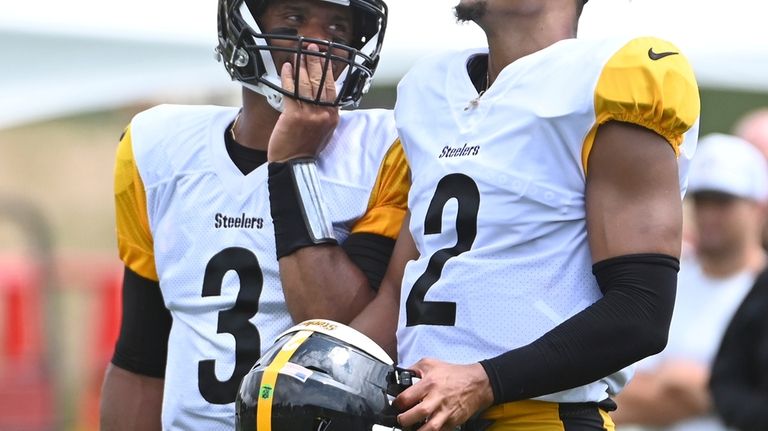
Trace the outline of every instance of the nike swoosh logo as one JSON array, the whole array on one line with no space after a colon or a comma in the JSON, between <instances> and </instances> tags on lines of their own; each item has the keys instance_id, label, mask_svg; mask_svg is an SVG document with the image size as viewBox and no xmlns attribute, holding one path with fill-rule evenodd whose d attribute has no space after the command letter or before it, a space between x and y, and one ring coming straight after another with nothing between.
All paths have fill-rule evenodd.
<instances>
[{"instance_id":1,"label":"nike swoosh logo","mask_svg":"<svg viewBox=\"0 0 768 431\"><path fill-rule=\"evenodd\" d=\"M648 51L648 56L650 59L655 61L663 58L668 56L675 55L679 54L679 52L664 52L658 53L654 52L652 46Z\"/></svg>"}]
</instances>

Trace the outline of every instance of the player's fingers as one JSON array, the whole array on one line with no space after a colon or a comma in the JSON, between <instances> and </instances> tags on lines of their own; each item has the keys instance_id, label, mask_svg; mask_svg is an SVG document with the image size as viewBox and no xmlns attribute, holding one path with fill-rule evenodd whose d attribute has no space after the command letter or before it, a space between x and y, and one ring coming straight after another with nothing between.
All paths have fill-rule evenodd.
<instances>
[{"instance_id":1,"label":"player's fingers","mask_svg":"<svg viewBox=\"0 0 768 431\"><path fill-rule=\"evenodd\" d=\"M430 400L425 400L407 410L397 416L397 421L401 426L408 427L419 424L421 424L430 418L434 406L432 406Z\"/></svg>"},{"instance_id":2,"label":"player's fingers","mask_svg":"<svg viewBox=\"0 0 768 431\"><path fill-rule=\"evenodd\" d=\"M397 396L393 402L393 405L400 411L405 411L415 406L420 402L429 394L426 386L420 382L416 382L411 386L407 388Z\"/></svg>"},{"instance_id":3,"label":"player's fingers","mask_svg":"<svg viewBox=\"0 0 768 431\"><path fill-rule=\"evenodd\" d=\"M298 69L298 92L300 97L307 98L313 98L312 87L308 73L307 66L307 55L301 54L299 56L299 60L295 67L299 68Z\"/></svg>"},{"instance_id":4,"label":"player's fingers","mask_svg":"<svg viewBox=\"0 0 768 431\"><path fill-rule=\"evenodd\" d=\"M418 428L418 431L433 431L452 430L455 428L451 426L450 418L448 413L443 411L437 411L423 421L423 425Z\"/></svg>"},{"instance_id":5,"label":"player's fingers","mask_svg":"<svg viewBox=\"0 0 768 431\"><path fill-rule=\"evenodd\" d=\"M422 377L432 369L435 365L435 361L429 358L424 358L407 368L416 372L417 377Z\"/></svg>"},{"instance_id":6,"label":"player's fingers","mask_svg":"<svg viewBox=\"0 0 768 431\"><path fill-rule=\"evenodd\" d=\"M282 87L285 90L290 93L292 93L295 91L294 78L294 70L292 64L287 61L282 65L280 74Z\"/></svg>"},{"instance_id":7,"label":"player's fingers","mask_svg":"<svg viewBox=\"0 0 768 431\"><path fill-rule=\"evenodd\" d=\"M311 85L312 97L314 98L320 96L322 101L324 89L322 83L324 58L320 54L318 44L311 43L307 46L307 50L311 53L305 55L306 59L309 81Z\"/></svg>"},{"instance_id":8,"label":"player's fingers","mask_svg":"<svg viewBox=\"0 0 768 431\"><path fill-rule=\"evenodd\" d=\"M336 92L336 88L334 76L334 66L333 62L328 59L325 63L327 67L326 77L324 83L324 88L323 92L325 101L331 102L335 100L337 95Z\"/></svg>"}]
</instances>

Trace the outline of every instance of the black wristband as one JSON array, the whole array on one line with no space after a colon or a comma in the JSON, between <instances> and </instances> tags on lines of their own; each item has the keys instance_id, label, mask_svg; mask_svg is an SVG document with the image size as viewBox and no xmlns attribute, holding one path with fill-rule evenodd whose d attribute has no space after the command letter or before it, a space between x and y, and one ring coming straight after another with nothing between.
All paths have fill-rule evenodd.
<instances>
[{"instance_id":1,"label":"black wristband","mask_svg":"<svg viewBox=\"0 0 768 431\"><path fill-rule=\"evenodd\" d=\"M299 248L321 244L339 244L334 238L323 238L316 240L311 236L290 163L272 162L268 164L268 184L271 215L275 233L276 254L278 259L291 254Z\"/></svg>"}]
</instances>

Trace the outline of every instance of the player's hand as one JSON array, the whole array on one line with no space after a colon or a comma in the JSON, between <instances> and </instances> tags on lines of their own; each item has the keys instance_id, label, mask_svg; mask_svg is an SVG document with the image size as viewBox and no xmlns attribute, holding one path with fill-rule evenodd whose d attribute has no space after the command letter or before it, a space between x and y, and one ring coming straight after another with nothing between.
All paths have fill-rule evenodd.
<instances>
[{"instance_id":1,"label":"player's hand","mask_svg":"<svg viewBox=\"0 0 768 431\"><path fill-rule=\"evenodd\" d=\"M300 157L315 157L324 147L339 121L339 111L337 107L329 106L320 106L285 96L284 101L284 110L280 116L271 135L267 150L268 161L281 162ZM321 101L332 102L336 97L336 91L332 65L329 65L325 82L321 82L325 58L311 55L302 55L298 66L298 94L303 97L314 99L319 93ZM295 90L294 79L294 67L289 61L282 65L280 75L283 88L292 94ZM319 52L317 44L309 44L307 50Z\"/></svg>"},{"instance_id":2,"label":"player's hand","mask_svg":"<svg viewBox=\"0 0 768 431\"><path fill-rule=\"evenodd\" d=\"M486 372L480 364L460 365L451 364L432 359L423 359L408 368L418 372L421 379L396 397L394 405L401 413L398 417L399 424L405 428L424 422L417 431L452 431L458 426L464 423L476 413L489 407L493 401L493 394Z\"/></svg>"}]
</instances>

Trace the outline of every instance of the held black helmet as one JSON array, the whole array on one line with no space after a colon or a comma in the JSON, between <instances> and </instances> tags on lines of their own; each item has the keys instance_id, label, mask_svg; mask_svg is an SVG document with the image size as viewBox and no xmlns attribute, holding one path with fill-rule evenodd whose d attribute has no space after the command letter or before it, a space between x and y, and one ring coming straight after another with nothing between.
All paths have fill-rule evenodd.
<instances>
[{"instance_id":1,"label":"held black helmet","mask_svg":"<svg viewBox=\"0 0 768 431\"><path fill-rule=\"evenodd\" d=\"M347 326L328 320L310 320L295 326L280 336L272 347L267 350L242 381L236 399L236 431L372 431L397 429L396 413L387 394L387 379L394 369L393 362L383 350L366 336Z\"/></svg>"},{"instance_id":2,"label":"held black helmet","mask_svg":"<svg viewBox=\"0 0 768 431\"><path fill-rule=\"evenodd\" d=\"M259 19L271 0L218 0L218 45L216 49L217 57L224 65L231 78L246 87L265 96L274 109L282 110L284 95L311 103L329 106L357 106L363 94L367 92L378 63L387 22L387 7L383 0L316 0L352 8L354 23L354 39L348 44L302 37L298 35L264 32L270 29L260 29ZM324 101L317 97L311 98L301 97L295 92L288 92L282 88L278 70L272 58L272 52L290 52L298 56L311 55L323 58L324 72L329 70L329 64L342 64L344 69L336 81L336 100ZM304 43L316 43L320 48L320 52L305 50ZM291 41L291 47L276 46L273 41ZM298 88L298 74L296 74L294 88ZM332 52L345 54L339 55Z\"/></svg>"}]
</instances>

